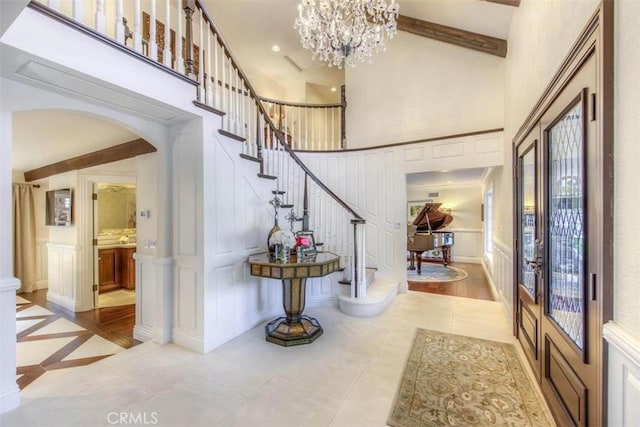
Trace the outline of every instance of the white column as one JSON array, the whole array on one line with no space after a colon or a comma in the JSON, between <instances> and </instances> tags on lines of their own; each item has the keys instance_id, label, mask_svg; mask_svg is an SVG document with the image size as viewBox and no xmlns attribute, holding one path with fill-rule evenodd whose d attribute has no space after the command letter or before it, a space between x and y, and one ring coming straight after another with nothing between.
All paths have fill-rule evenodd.
<instances>
[{"instance_id":1,"label":"white column","mask_svg":"<svg viewBox=\"0 0 640 427\"><path fill-rule=\"evenodd\" d=\"M198 100L203 103L206 103L204 88L204 71L205 59L203 54L204 50L203 27L203 14L202 10L198 8L199 14L199 52L198 75L198 82L200 82L200 85L198 93Z\"/></svg>"},{"instance_id":2,"label":"white column","mask_svg":"<svg viewBox=\"0 0 640 427\"><path fill-rule=\"evenodd\" d=\"M214 100L214 107L220 109L220 102L219 79L219 71L218 52L219 48L218 37L216 33L214 33L214 67L213 74L214 82L213 86Z\"/></svg>"},{"instance_id":3,"label":"white column","mask_svg":"<svg viewBox=\"0 0 640 427\"><path fill-rule=\"evenodd\" d=\"M207 20L206 42L207 40L206 59L207 69L206 84L205 88L206 92L206 104L212 106L214 105L214 87L215 83L213 77L211 47L211 37L212 31L209 23Z\"/></svg>"},{"instance_id":4,"label":"white column","mask_svg":"<svg viewBox=\"0 0 640 427\"><path fill-rule=\"evenodd\" d=\"M141 7L140 0L135 0L133 28L133 34L134 50L137 52L142 53L142 45L141 22Z\"/></svg>"},{"instance_id":5,"label":"white column","mask_svg":"<svg viewBox=\"0 0 640 427\"><path fill-rule=\"evenodd\" d=\"M183 11L180 5L182 3L179 2L177 17L176 47L176 71L181 74L184 74L185 70L184 63L184 59L182 55L183 46L182 42L183 32L183 22L184 18Z\"/></svg>"},{"instance_id":6,"label":"white column","mask_svg":"<svg viewBox=\"0 0 640 427\"><path fill-rule=\"evenodd\" d=\"M95 29L98 33L105 34L105 5L104 0L96 0L95 23Z\"/></svg>"},{"instance_id":7,"label":"white column","mask_svg":"<svg viewBox=\"0 0 640 427\"><path fill-rule=\"evenodd\" d=\"M125 46L125 29L123 21L123 0L116 0L116 17L114 25L115 25L115 33L116 41L117 41ZM82 3L82 0L80 0L77 2Z\"/></svg>"},{"instance_id":8,"label":"white column","mask_svg":"<svg viewBox=\"0 0 640 427\"><path fill-rule=\"evenodd\" d=\"M172 67L171 46L171 41L170 37L171 23L170 0L165 0L165 18L164 37L164 41L163 62L165 66ZM176 35L176 37L180 37L180 35Z\"/></svg>"},{"instance_id":9,"label":"white column","mask_svg":"<svg viewBox=\"0 0 640 427\"><path fill-rule=\"evenodd\" d=\"M157 61L158 57L157 33L156 18L156 0L151 0L150 11L150 21L149 25L150 30L149 43L149 57L155 61Z\"/></svg>"},{"instance_id":10,"label":"white column","mask_svg":"<svg viewBox=\"0 0 640 427\"><path fill-rule=\"evenodd\" d=\"M18 387L16 381L16 328L15 293L21 283L13 277L12 213L12 175L11 171L12 137L12 113L8 111L0 111L0 326L0 413L8 411L18 406L20 401Z\"/></svg>"},{"instance_id":11,"label":"white column","mask_svg":"<svg viewBox=\"0 0 640 427\"><path fill-rule=\"evenodd\" d=\"M83 2L82 0L74 0L73 5L73 19L79 22L84 23Z\"/></svg>"}]
</instances>

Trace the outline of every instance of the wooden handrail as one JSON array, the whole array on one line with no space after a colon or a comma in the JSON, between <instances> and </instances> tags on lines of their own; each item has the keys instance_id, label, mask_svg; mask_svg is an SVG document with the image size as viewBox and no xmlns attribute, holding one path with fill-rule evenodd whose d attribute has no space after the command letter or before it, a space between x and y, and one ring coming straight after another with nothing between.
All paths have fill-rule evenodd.
<instances>
[{"instance_id":1,"label":"wooden handrail","mask_svg":"<svg viewBox=\"0 0 640 427\"><path fill-rule=\"evenodd\" d=\"M205 7L200 0L196 0L196 5L202 12L203 16L214 31L219 42L220 46L224 47L225 56L229 58L231 64L238 72L251 96L256 102L257 107L264 118L269 127L281 144L300 168L307 173L313 181L356 219L363 220L363 218L358 214L344 201L332 191L314 174L310 170L295 153L286 141L283 132L277 129L263 105L259 102L260 98L243 71L238 65L232 53L217 27L211 18Z\"/></svg>"}]
</instances>

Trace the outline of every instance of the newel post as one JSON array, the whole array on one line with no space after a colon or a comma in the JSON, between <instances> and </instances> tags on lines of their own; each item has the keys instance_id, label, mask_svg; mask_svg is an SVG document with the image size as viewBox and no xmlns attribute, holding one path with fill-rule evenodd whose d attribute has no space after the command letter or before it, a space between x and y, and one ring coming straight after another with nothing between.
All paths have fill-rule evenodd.
<instances>
[{"instance_id":1,"label":"newel post","mask_svg":"<svg viewBox=\"0 0 640 427\"><path fill-rule=\"evenodd\" d=\"M185 56L184 60L185 68L185 74L191 78L195 78L194 62L193 55L193 23L192 21L196 8L195 0L183 0L183 9L185 13L185 19L186 23L185 32Z\"/></svg>"},{"instance_id":2,"label":"newel post","mask_svg":"<svg viewBox=\"0 0 640 427\"><path fill-rule=\"evenodd\" d=\"M346 95L346 86L342 84L341 89L341 118L340 129L341 133L340 138L341 144L341 148L344 149L346 148L346 110L347 106Z\"/></svg>"},{"instance_id":3,"label":"newel post","mask_svg":"<svg viewBox=\"0 0 640 427\"><path fill-rule=\"evenodd\" d=\"M349 222L354 225L353 236L353 246L352 269L353 278L351 286L351 298L365 298L367 289L366 281L365 248L365 219L353 219Z\"/></svg>"}]
</instances>

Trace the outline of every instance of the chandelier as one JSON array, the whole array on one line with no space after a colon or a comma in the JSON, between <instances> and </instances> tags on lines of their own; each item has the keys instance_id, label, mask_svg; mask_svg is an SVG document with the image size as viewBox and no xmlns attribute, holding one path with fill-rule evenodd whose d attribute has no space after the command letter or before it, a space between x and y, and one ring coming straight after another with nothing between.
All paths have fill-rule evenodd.
<instances>
[{"instance_id":1,"label":"chandelier","mask_svg":"<svg viewBox=\"0 0 640 427\"><path fill-rule=\"evenodd\" d=\"M387 36L390 40L396 35L396 20L399 8L396 0L302 0L298 7L299 14L294 23L294 28L299 30L302 46L312 52L313 59L319 58L330 66L336 65L339 69L344 65L355 66L357 62L362 62L367 58L371 58L374 53L385 50L384 43Z\"/></svg>"}]
</instances>

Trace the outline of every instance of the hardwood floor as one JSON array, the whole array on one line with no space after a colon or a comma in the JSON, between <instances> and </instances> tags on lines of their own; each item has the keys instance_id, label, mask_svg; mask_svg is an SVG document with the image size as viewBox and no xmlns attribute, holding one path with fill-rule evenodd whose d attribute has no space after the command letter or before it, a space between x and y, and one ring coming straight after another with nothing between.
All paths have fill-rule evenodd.
<instances>
[{"instance_id":1,"label":"hardwood floor","mask_svg":"<svg viewBox=\"0 0 640 427\"><path fill-rule=\"evenodd\" d=\"M129 305L100 308L85 312L73 312L47 300L46 295L47 290L41 290L30 293L23 293L18 295L51 311L60 316L118 345L127 349L141 343L133 338L133 328L135 324L135 305Z\"/></svg>"},{"instance_id":2,"label":"hardwood floor","mask_svg":"<svg viewBox=\"0 0 640 427\"><path fill-rule=\"evenodd\" d=\"M462 280L453 282L424 282L408 281L409 290L446 295L495 301L490 285L481 264L461 263L452 263L451 265L464 270L468 273L468 277Z\"/></svg>"}]
</instances>

